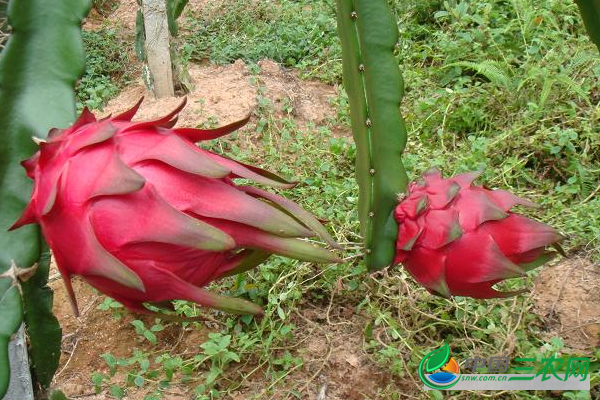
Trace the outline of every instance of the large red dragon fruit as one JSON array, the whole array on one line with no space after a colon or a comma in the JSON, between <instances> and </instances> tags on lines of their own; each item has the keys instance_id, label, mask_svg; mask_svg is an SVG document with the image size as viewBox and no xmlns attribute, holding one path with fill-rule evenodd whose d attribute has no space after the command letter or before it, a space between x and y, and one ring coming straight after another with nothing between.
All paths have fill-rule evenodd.
<instances>
[{"instance_id":1,"label":"large red dragon fruit","mask_svg":"<svg viewBox=\"0 0 600 400\"><path fill-rule=\"evenodd\" d=\"M248 270L262 262L272 253L316 263L339 261L334 254L301 238L318 235L332 246L337 246L316 218L296 204L280 196L249 186L237 186L232 179L241 178L280 188L291 188L293 184L267 171L229 159L197 147L195 142L217 138L244 125L246 120L212 130L188 129L173 129L178 114L186 102L163 118L148 122L131 122L141 102L130 110L115 117L98 120L86 109L72 127L64 130L52 130L35 155L22 163L35 183L30 203L13 228L37 221L51 248L70 295L76 313L77 308L71 284L71 275L79 275L94 287L133 310L147 312L144 303L160 303L176 299L193 301L201 305L230 312L261 314L261 308L245 300L223 297L201 288L219 278Z\"/></svg>"},{"instance_id":2,"label":"large red dragon fruit","mask_svg":"<svg viewBox=\"0 0 600 400\"><path fill-rule=\"evenodd\" d=\"M563 238L555 229L510 211L515 205L530 206L536 205L503 190L493 190L471 184L481 174L477 172L461 174L445 180L437 169L432 169L425 173L421 179L410 184L407 196L400 202L394 213L399 226L395 264L402 263L416 280L433 293L446 297L454 295L480 298L507 297L521 292L499 292L491 286L505 279L524 276L527 271L543 264L557 253L545 249L552 244L558 251L563 252L558 243Z\"/></svg>"}]
</instances>

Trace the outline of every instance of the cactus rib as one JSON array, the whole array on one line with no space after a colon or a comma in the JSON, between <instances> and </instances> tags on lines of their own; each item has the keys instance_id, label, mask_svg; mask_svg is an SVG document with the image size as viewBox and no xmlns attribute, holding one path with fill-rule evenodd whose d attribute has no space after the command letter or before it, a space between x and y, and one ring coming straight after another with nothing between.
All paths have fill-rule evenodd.
<instances>
[{"instance_id":1,"label":"cactus rib","mask_svg":"<svg viewBox=\"0 0 600 400\"><path fill-rule=\"evenodd\" d=\"M359 215L365 248L365 260L369 270L377 270L393 264L398 228L393 216L393 211L397 203L397 195L406 191L407 177L401 158L407 139L406 130L399 109L403 93L403 80L393 52L398 39L398 30L393 16L386 0L337 0L338 14L338 31L342 42L343 62L343 81L349 100L353 134L357 149L356 172L359 189Z\"/></svg>"}]
</instances>

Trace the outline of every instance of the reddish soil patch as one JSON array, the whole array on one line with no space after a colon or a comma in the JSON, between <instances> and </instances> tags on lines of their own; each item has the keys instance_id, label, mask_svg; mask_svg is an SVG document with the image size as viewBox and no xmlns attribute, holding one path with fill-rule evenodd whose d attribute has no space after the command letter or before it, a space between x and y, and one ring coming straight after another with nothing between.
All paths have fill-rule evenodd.
<instances>
[{"instance_id":1,"label":"reddish soil patch","mask_svg":"<svg viewBox=\"0 0 600 400\"><path fill-rule=\"evenodd\" d=\"M576 350L588 350L597 349L600 345L600 290L600 266L584 258L576 257L553 266L544 268L540 273L535 283L534 299L536 313L544 317L547 323L548 337L559 336L563 338L566 346Z\"/></svg>"},{"instance_id":2,"label":"reddish soil patch","mask_svg":"<svg viewBox=\"0 0 600 400\"><path fill-rule=\"evenodd\" d=\"M187 105L180 114L177 126L196 127L211 119L220 125L229 123L242 119L253 112L257 106L258 87L263 87L264 91L263 95L270 103L277 114L289 113L300 124L313 123L317 126L335 115L329 103L335 92L334 88L323 83L301 81L294 72L282 68L275 62L268 60L258 62L261 72L255 76L250 74L244 61L239 60L230 65L221 66L205 65L190 65L189 72L194 87L187 96ZM103 112L107 114L120 112L130 107L144 96L145 100L136 118L141 121L159 117L173 109L182 101L181 97L156 99L141 82L127 87L116 98L110 101ZM251 77L256 81L253 85Z\"/></svg>"},{"instance_id":3,"label":"reddish soil patch","mask_svg":"<svg viewBox=\"0 0 600 400\"><path fill-rule=\"evenodd\" d=\"M105 24L116 25L121 28L125 32L135 36L136 19L138 7L136 0L107 0L102 8L101 13L94 8L90 12L84 21L83 29L88 30L96 30L102 28Z\"/></svg>"},{"instance_id":4,"label":"reddish soil patch","mask_svg":"<svg viewBox=\"0 0 600 400\"><path fill-rule=\"evenodd\" d=\"M92 372L108 373L108 366L100 356L108 352L118 358L128 358L136 348L146 352L163 352L187 354L196 354L199 345L205 341L210 329L202 331L183 328L181 324L171 323L162 331L157 333L158 343L155 347L137 335L134 327L129 323L135 319L141 319L148 326L154 322L154 318L125 312L120 320L115 319L109 311L103 311L98 308L104 297L80 279L75 278L73 284L81 314L79 318L74 317L62 280L58 279L51 283L54 293L54 313L58 318L63 331L61 362L55 380L55 386L71 397L90 399L100 399L111 398L104 394L95 395L91 377ZM135 392L127 399L137 399ZM140 400L146 394L141 392Z\"/></svg>"},{"instance_id":5,"label":"reddish soil patch","mask_svg":"<svg viewBox=\"0 0 600 400\"><path fill-rule=\"evenodd\" d=\"M360 400L377 398L378 391L392 385L405 388L407 392L413 392L417 387L410 382L401 382L385 369L373 362L363 348L363 337L360 326L364 326L363 317L354 313L354 305L335 304L325 309L307 304L303 310L293 316L293 323L297 326L295 341L289 348L294 356L301 356L304 362L271 391L267 391L270 381L266 379L260 369L246 380L240 382L241 386L227 398L238 400L253 398L289 399L293 390L302 394L303 399L325 398L329 400ZM205 341L212 328L199 325L184 328L178 323L169 324L166 329L158 334L158 344L154 346L142 340L130 323L133 319L141 319L149 325L154 319L125 312L121 320L113 318L110 312L97 309L103 297L81 280L75 279L74 286L81 312L81 318L74 318L62 281L56 279L51 285L55 292L55 311L63 329L63 343L61 365L55 379L55 388L62 390L70 397L88 400L102 400L112 398L104 391L96 395L90 378L93 372L108 373L108 368L101 355L108 352L116 357L130 357L135 348L152 354L170 353L189 358L198 353L198 346ZM193 386L176 383L164 393L167 400L192 398ZM142 400L149 390L128 388L127 400ZM232 365L231 380L241 373L246 374L256 365L249 365L238 371ZM275 358L283 355L283 350L274 350L271 357ZM117 378L122 382L126 379L118 374Z\"/></svg>"}]
</instances>

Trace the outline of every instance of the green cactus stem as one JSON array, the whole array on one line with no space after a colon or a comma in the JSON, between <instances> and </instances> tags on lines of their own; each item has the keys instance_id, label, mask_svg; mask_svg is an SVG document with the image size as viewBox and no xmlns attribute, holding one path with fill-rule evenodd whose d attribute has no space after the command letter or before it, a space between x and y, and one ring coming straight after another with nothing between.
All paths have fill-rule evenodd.
<instances>
[{"instance_id":1,"label":"green cactus stem","mask_svg":"<svg viewBox=\"0 0 600 400\"><path fill-rule=\"evenodd\" d=\"M58 364L60 353L61 329L52 311L52 291L46 286L49 266L49 254L37 226L32 225L13 232L6 231L20 216L31 192L31 181L24 173L20 163L38 149L31 137L43 139L52 127L66 127L76 116L74 84L84 71L85 56L81 34L81 22L90 7L89 0L64 0L53 2L45 0L11 0L6 11L11 28L11 35L0 55L0 288L0 399L8 387L9 365L6 348L12 334L19 328L21 321L25 320L29 342L29 352L35 380L42 386L49 386ZM21 272L37 264L36 274L26 280Z\"/></svg>"},{"instance_id":2,"label":"green cactus stem","mask_svg":"<svg viewBox=\"0 0 600 400\"><path fill-rule=\"evenodd\" d=\"M600 51L600 0L575 0L580 10L585 26L590 37L593 43L594 42Z\"/></svg>"},{"instance_id":3,"label":"green cactus stem","mask_svg":"<svg viewBox=\"0 0 600 400\"><path fill-rule=\"evenodd\" d=\"M393 217L393 213L399 195L406 191L407 175L401 159L407 140L406 129L399 109L404 90L404 84L398 64L394 56L394 49L398 42L398 31L395 19L386 0L337 0L338 33L341 39L343 56L343 81L349 100L353 136L357 146L356 174L359 187L359 215L365 248L365 261L371 272L391 265L394 258L398 227Z\"/></svg>"}]
</instances>

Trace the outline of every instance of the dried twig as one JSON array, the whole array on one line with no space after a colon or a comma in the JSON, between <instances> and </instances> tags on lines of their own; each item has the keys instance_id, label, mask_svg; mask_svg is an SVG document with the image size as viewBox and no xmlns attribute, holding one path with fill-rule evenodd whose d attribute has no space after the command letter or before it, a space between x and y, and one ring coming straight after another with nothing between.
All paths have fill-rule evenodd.
<instances>
[{"instance_id":1,"label":"dried twig","mask_svg":"<svg viewBox=\"0 0 600 400\"><path fill-rule=\"evenodd\" d=\"M61 369L54 377L54 379L57 379L68 366L75 353L77 347L79 342L79 338L75 337L75 339L73 347L71 351L68 359L64 366Z\"/></svg>"},{"instance_id":2,"label":"dried twig","mask_svg":"<svg viewBox=\"0 0 600 400\"><path fill-rule=\"evenodd\" d=\"M581 324L577 326L566 328L559 331L558 330L558 334L560 334L571 331L580 329L586 326L598 324L600 324L600 319L596 319L598 320L592 320Z\"/></svg>"},{"instance_id":3,"label":"dried twig","mask_svg":"<svg viewBox=\"0 0 600 400\"><path fill-rule=\"evenodd\" d=\"M585 199L581 202L581 204L585 204L586 203L596 196L600 191L600 185L598 185L598 187Z\"/></svg>"}]
</instances>

